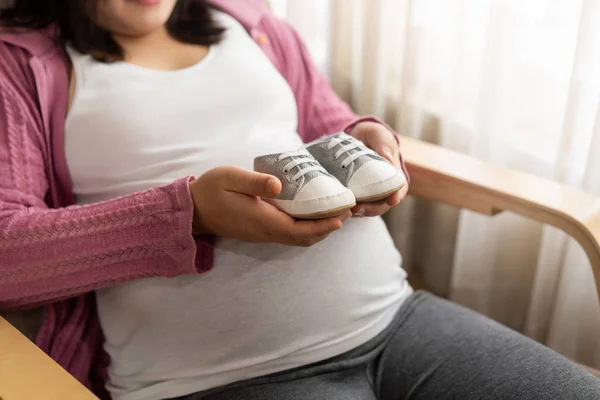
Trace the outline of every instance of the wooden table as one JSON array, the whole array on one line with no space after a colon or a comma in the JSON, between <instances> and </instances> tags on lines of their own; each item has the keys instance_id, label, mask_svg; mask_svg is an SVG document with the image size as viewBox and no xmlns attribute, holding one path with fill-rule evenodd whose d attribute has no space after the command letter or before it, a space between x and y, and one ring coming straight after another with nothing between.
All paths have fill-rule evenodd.
<instances>
[{"instance_id":1,"label":"wooden table","mask_svg":"<svg viewBox=\"0 0 600 400\"><path fill-rule=\"evenodd\" d=\"M4 319L0 316L0 400L89 400L98 398L55 362Z\"/></svg>"}]
</instances>

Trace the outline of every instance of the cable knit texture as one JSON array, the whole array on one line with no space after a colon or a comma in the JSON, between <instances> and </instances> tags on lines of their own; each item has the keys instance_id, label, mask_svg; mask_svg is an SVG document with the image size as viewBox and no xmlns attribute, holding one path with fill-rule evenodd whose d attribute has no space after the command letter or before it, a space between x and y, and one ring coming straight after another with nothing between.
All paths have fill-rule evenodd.
<instances>
[{"instance_id":1,"label":"cable knit texture","mask_svg":"<svg viewBox=\"0 0 600 400\"><path fill-rule=\"evenodd\" d=\"M21 34L0 32L0 311L45 305L44 319L36 340L37 345L78 379L104 398L109 398L103 389L108 359L102 348L103 338L96 312L94 289L146 277L201 273L212 269L214 237L193 238L191 234L193 207L188 185L191 177L183 177L170 184L108 201L82 206L75 205L64 153L63 136L68 86L67 62L64 52L49 31ZM358 119L346 104L335 95L324 76L316 69L297 33L285 23L270 15L258 0L212 0L211 4L238 19L253 38L266 34L268 41L260 41L265 52L292 88L298 105L299 133L306 142L323 135L350 128L360 121L374 118Z\"/></svg>"},{"instance_id":2,"label":"cable knit texture","mask_svg":"<svg viewBox=\"0 0 600 400\"><path fill-rule=\"evenodd\" d=\"M3 67L0 76L0 110L4 118L4 131L0 138L0 229L2 236L0 243L0 258L2 265L0 272L0 308L5 309L42 303L82 294L106 285L149 276L171 276L195 272L195 244L191 234L192 204L188 189L189 178L180 179L167 186L153 189L105 202L84 206L72 206L50 210L44 200L49 186L35 125L27 117L27 104L14 88L19 78Z\"/></svg>"}]
</instances>

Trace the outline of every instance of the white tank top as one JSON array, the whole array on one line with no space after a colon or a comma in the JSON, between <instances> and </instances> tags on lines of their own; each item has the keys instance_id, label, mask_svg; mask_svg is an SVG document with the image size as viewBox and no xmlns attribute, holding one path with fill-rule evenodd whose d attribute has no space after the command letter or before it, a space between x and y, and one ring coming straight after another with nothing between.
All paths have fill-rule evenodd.
<instances>
[{"instance_id":1,"label":"white tank top","mask_svg":"<svg viewBox=\"0 0 600 400\"><path fill-rule=\"evenodd\" d=\"M308 249L223 239L217 241L214 268L203 275L143 279L97 291L99 317L106 339L105 348L111 358L108 387L114 400L157 399L176 397L237 381L289 369L335 356L363 344L387 327L403 300L411 293L400 265L400 257L380 218L353 219L328 239ZM303 144L297 132L297 112L294 97L287 83L239 23L227 15L218 12L217 19L228 29L222 43L212 46L207 56L195 66L176 71L156 71L121 62L110 64L98 63L88 56L69 50L76 74L76 93L66 121L65 146L75 194L80 205L96 202L162 185L187 175L199 176L208 169L222 165L237 165L251 169L254 156L296 149Z\"/></svg>"}]
</instances>

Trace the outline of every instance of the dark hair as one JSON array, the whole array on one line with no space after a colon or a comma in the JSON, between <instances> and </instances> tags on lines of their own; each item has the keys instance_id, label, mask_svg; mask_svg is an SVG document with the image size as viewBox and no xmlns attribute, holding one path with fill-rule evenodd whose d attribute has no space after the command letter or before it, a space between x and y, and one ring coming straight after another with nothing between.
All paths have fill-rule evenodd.
<instances>
[{"instance_id":1,"label":"dark hair","mask_svg":"<svg viewBox=\"0 0 600 400\"><path fill-rule=\"evenodd\" d=\"M104 30L95 23L86 10L95 10L98 0L13 0L13 5L8 8L0 8L0 26L16 28L42 29L54 26L58 27L59 36L63 43L67 43L80 52L90 54L102 61L114 61L121 60L124 56L123 51L108 31ZM204 0L178 0L172 13L167 23L167 29L171 36L182 42L201 45L211 45L219 42L222 38L225 29L218 25Z\"/></svg>"}]
</instances>

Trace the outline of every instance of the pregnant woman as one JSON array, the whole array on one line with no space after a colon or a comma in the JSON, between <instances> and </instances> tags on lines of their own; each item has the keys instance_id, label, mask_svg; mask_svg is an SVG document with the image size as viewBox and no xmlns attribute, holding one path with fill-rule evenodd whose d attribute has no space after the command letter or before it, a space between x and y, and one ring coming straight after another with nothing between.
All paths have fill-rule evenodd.
<instances>
[{"instance_id":1,"label":"pregnant woman","mask_svg":"<svg viewBox=\"0 0 600 400\"><path fill-rule=\"evenodd\" d=\"M312 63L298 35L255 0L18 0L0 11L0 203L0 310L46 307L36 341L43 350L102 397L123 400L160 399L358 399L598 399L600 384L576 365L548 349L481 316L423 292L413 293L380 215L403 200L407 186L382 201L355 205L351 212L318 221L296 221L267 202L283 189L276 177L251 171L254 156L293 150L314 139L342 130L360 140L403 172L397 139L390 129L374 118L358 118L336 95Z\"/></svg>"}]
</instances>

